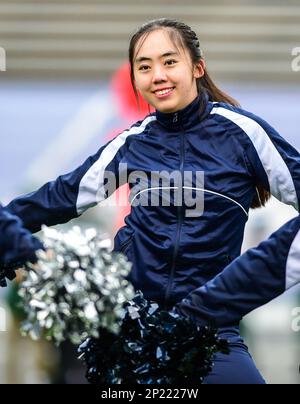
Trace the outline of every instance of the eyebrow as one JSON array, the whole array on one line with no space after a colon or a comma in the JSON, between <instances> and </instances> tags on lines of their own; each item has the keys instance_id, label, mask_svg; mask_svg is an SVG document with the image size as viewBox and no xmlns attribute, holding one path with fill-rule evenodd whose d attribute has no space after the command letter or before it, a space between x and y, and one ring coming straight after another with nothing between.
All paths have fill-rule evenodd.
<instances>
[{"instance_id":1,"label":"eyebrow","mask_svg":"<svg viewBox=\"0 0 300 404\"><path fill-rule=\"evenodd\" d=\"M160 58L162 58L170 56L175 56L175 55L179 56L178 52L170 51L168 52L167 52L161 55ZM140 56L142 57L136 58L135 62L138 63L140 63L144 61L151 61L152 59L148 57Z\"/></svg>"}]
</instances>

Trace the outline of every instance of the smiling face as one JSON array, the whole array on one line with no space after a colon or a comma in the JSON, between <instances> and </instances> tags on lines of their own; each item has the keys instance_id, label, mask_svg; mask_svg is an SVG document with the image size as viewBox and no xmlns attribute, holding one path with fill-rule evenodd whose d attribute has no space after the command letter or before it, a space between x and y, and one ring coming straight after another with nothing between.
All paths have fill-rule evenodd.
<instances>
[{"instance_id":1,"label":"smiling face","mask_svg":"<svg viewBox=\"0 0 300 404\"><path fill-rule=\"evenodd\" d=\"M184 108L192 102L198 96L196 79L203 76L204 72L204 61L200 60L196 66L193 66L191 58L188 51L180 46L176 46L170 38L169 32L165 29L158 29L151 32L145 37L140 38L137 44L134 56L134 82L137 89L145 100L156 109L162 112L169 113L175 112Z\"/></svg>"}]
</instances>

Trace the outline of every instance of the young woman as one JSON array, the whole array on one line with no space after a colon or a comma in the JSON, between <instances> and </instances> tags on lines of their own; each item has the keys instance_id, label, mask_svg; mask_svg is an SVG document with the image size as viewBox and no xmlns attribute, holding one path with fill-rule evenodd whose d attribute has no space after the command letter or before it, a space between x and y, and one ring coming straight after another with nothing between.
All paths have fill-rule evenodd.
<instances>
[{"instance_id":1,"label":"young woman","mask_svg":"<svg viewBox=\"0 0 300 404\"><path fill-rule=\"evenodd\" d=\"M26 227L33 232L38 231L42 224L51 225L67 222L108 197L121 185L127 181L131 189L132 212L125 219L126 224L115 236L115 251L123 251L132 263L131 280L136 289L142 290L146 298L157 301L163 308L170 309L189 294L215 277L234 259L240 255L245 223L247 222L249 209L263 206L272 194L280 200L298 209L300 197L300 157L297 151L263 120L239 108L235 101L216 87L207 72L197 36L188 26L175 20L159 19L143 25L131 38L129 53L132 83L135 89L156 111L126 130L104 146L77 169L45 185L36 192L17 198L7 208L22 219ZM221 332L233 343L230 356L215 362L213 383L231 382L236 383L264 383L240 337L237 319Z\"/></svg>"},{"instance_id":2,"label":"young woman","mask_svg":"<svg viewBox=\"0 0 300 404\"><path fill-rule=\"evenodd\" d=\"M0 203L0 285L5 286L5 281L4 277L1 277L1 271L11 266L23 265L27 261L35 262L36 258L35 252L42 247L41 243L36 239L31 234L28 230L24 229L20 219L14 216L4 209Z\"/></svg>"}]
</instances>

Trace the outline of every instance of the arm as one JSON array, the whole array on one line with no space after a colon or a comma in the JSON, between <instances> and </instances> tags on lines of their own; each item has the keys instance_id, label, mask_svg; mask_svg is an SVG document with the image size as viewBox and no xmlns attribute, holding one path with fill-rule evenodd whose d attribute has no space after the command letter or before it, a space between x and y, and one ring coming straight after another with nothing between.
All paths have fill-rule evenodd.
<instances>
[{"instance_id":1,"label":"arm","mask_svg":"<svg viewBox=\"0 0 300 404\"><path fill-rule=\"evenodd\" d=\"M252 114L234 107L230 107L223 104L214 108L213 112L218 120L222 122L225 126L243 147L243 153L249 172L253 179L256 185L260 184L275 197L282 202L293 206L299 211L300 202L300 155L297 150L293 147L284 139L266 122L262 119Z\"/></svg>"},{"instance_id":2,"label":"arm","mask_svg":"<svg viewBox=\"0 0 300 404\"><path fill-rule=\"evenodd\" d=\"M277 297L296 284L300 282L300 215L283 226L268 239L260 244L257 248L249 250L226 267L221 273L208 283L192 292L188 296L175 306L174 311L178 313L192 318L200 324L211 323L217 327L237 324L246 314Z\"/></svg>"},{"instance_id":3,"label":"arm","mask_svg":"<svg viewBox=\"0 0 300 404\"><path fill-rule=\"evenodd\" d=\"M46 184L37 191L17 198L10 203L7 207L8 211L21 218L26 228L33 232L39 231L42 224L50 226L55 224L64 223L80 215L87 209L94 206L112 194L118 186L123 185L119 181L119 164L126 153L131 136L142 132L149 121L149 118L144 121L136 123L130 129L125 131L101 148L94 156L90 157L78 168L69 174L58 177L55 181L50 182ZM104 181L109 178L107 183Z\"/></svg>"},{"instance_id":4,"label":"arm","mask_svg":"<svg viewBox=\"0 0 300 404\"><path fill-rule=\"evenodd\" d=\"M36 262L36 257L35 252L39 249L43 248L42 244L35 238L31 234L31 233L23 228L21 220L7 212L0 204L0 286L6 286L5 277L14 278L14 271L9 270L10 267L21 266L27 261ZM3 270L2 268L8 268Z\"/></svg>"},{"instance_id":5,"label":"arm","mask_svg":"<svg viewBox=\"0 0 300 404\"><path fill-rule=\"evenodd\" d=\"M300 207L300 155L297 150L278 134L276 130L263 120L250 114L246 116L248 127L244 126L244 131L247 135L246 157L256 182L264 185L265 189L270 191L272 195L285 204L292 205L298 212Z\"/></svg>"}]
</instances>

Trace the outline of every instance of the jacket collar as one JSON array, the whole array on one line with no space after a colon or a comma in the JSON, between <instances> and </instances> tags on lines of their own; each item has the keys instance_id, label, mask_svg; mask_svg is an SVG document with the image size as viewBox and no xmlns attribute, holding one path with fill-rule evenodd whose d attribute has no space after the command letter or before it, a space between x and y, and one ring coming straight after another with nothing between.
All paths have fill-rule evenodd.
<instances>
[{"instance_id":1,"label":"jacket collar","mask_svg":"<svg viewBox=\"0 0 300 404\"><path fill-rule=\"evenodd\" d=\"M169 129L177 129L181 127L186 128L191 127L197 124L205 118L210 112L213 106L213 104L209 102L208 92L204 91L194 99L189 105L182 109L178 111L171 113L164 113L156 110L156 117L158 122Z\"/></svg>"}]
</instances>

